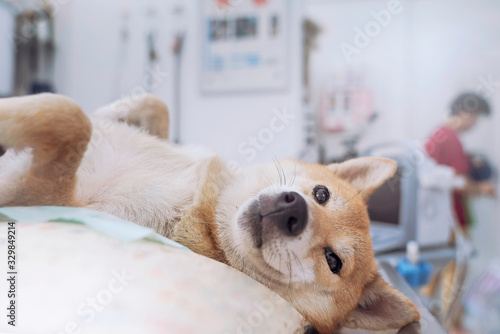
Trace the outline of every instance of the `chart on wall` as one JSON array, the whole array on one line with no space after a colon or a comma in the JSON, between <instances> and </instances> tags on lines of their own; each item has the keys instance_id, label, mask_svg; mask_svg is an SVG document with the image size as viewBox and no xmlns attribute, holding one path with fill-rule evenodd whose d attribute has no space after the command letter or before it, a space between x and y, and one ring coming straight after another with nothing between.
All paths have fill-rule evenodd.
<instances>
[{"instance_id":1,"label":"chart on wall","mask_svg":"<svg viewBox=\"0 0 500 334\"><path fill-rule=\"evenodd\" d=\"M289 23L289 14L285 0L202 0L203 5L202 54L202 69L201 88L203 93L221 93L281 90L286 89L288 83Z\"/></svg>"}]
</instances>

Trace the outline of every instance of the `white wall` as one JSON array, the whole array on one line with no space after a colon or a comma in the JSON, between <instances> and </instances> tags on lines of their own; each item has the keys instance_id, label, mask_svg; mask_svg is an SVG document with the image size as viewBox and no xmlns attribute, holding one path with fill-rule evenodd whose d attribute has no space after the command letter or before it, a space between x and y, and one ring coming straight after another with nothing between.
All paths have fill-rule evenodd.
<instances>
[{"instance_id":1,"label":"white wall","mask_svg":"<svg viewBox=\"0 0 500 334\"><path fill-rule=\"evenodd\" d=\"M225 157L236 161L242 164L272 161L273 153L279 158L297 156L303 145L302 119L301 108L301 45L302 41L301 28L301 22L302 14L301 1L289 1L292 24L290 34L291 38L289 66L290 78L289 88L285 91L277 93L247 93L219 95L203 95L200 91L201 42L200 29L200 12L196 1L185 2L189 7L187 21L190 22L185 53L186 57L184 63L182 80L182 136L184 143L201 143L216 150ZM276 108L285 108L296 116L283 131L274 134L274 138L262 151L256 150L257 155L253 160L251 155L243 153L241 149L248 150L249 146L243 144L248 140L248 136L258 136L262 128L269 128Z\"/></svg>"},{"instance_id":2,"label":"white wall","mask_svg":"<svg viewBox=\"0 0 500 334\"><path fill-rule=\"evenodd\" d=\"M185 7L184 26L187 31L181 73L181 137L183 143L203 145L220 153L224 158L244 164L271 160L273 152L278 158L296 156L303 146L301 107L301 0L290 1L292 20L290 65L290 84L288 90L277 93L249 93L206 96L201 94L200 87L201 46L200 1L156 0L140 1L124 0L73 0L60 7L56 16L58 55L56 62L56 86L59 92L74 98L88 112L125 94L132 94L146 77L146 53L145 36L152 21L145 15L147 8L156 10L157 22L153 23L160 31L160 70L169 72L169 76L154 92L166 101L171 108L175 108L174 99L175 72L171 49L176 24L173 20L173 8L177 5ZM264 146L262 151L254 149L256 157L242 152L248 136L257 136L262 129L268 127L274 116L275 108L285 108L297 115L283 131L275 132L273 140ZM129 11L132 26L129 47L124 55L120 51L120 26L124 9ZM124 59L123 77L118 78L118 61Z\"/></svg>"},{"instance_id":3,"label":"white wall","mask_svg":"<svg viewBox=\"0 0 500 334\"><path fill-rule=\"evenodd\" d=\"M59 6L55 13L57 50L56 57L56 88L58 92L72 97L89 113L101 106L123 96L135 94L148 86L143 83L148 77L147 45L146 36L151 29L158 32L158 69L162 72L170 72L170 44L168 27L170 2L158 0L139 1L125 0L110 0L106 1L90 0L73 0ZM172 98L170 92L171 76L167 76L153 92L170 103ZM122 42L121 33L124 22L128 22L128 42ZM153 17L147 15L149 9L157 14Z\"/></svg>"}]
</instances>

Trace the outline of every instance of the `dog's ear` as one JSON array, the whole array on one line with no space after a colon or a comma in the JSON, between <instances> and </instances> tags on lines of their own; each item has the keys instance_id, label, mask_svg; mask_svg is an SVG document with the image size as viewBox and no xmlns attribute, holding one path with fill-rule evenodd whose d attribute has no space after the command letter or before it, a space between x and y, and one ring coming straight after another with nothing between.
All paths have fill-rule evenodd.
<instances>
[{"instance_id":1,"label":"dog's ear","mask_svg":"<svg viewBox=\"0 0 500 334\"><path fill-rule=\"evenodd\" d=\"M354 159L338 164L330 164L328 167L335 175L348 182L355 188L359 190L363 198L367 200L372 193L394 174L397 168L396 162L392 160L384 158L378 158L366 157Z\"/></svg>"},{"instance_id":2,"label":"dog's ear","mask_svg":"<svg viewBox=\"0 0 500 334\"><path fill-rule=\"evenodd\" d=\"M350 328L359 328L373 330L398 329L410 323L420 321L420 314L415 305L405 296L387 283L377 274L374 280L366 286L361 299L357 307L344 319L343 326Z\"/></svg>"}]
</instances>

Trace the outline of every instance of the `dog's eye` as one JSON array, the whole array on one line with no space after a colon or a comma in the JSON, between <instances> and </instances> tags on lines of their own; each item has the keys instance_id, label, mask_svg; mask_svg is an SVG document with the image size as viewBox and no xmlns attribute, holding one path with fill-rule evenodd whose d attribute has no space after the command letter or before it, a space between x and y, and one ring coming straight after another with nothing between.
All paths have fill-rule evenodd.
<instances>
[{"instance_id":1,"label":"dog's eye","mask_svg":"<svg viewBox=\"0 0 500 334\"><path fill-rule=\"evenodd\" d=\"M342 262L338 256L329 248L325 248L325 256L330 269L334 274L338 274L340 271L342 267Z\"/></svg>"},{"instance_id":2,"label":"dog's eye","mask_svg":"<svg viewBox=\"0 0 500 334\"><path fill-rule=\"evenodd\" d=\"M314 196L316 200L319 204L323 204L327 202L330 196L329 192L327 188L323 186L316 186L313 191Z\"/></svg>"}]
</instances>

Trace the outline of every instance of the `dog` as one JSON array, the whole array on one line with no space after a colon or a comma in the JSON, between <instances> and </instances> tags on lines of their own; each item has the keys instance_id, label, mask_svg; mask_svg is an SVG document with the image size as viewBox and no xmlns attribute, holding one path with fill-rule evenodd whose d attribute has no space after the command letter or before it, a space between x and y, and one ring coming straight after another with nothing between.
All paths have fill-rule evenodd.
<instances>
[{"instance_id":1,"label":"dog","mask_svg":"<svg viewBox=\"0 0 500 334\"><path fill-rule=\"evenodd\" d=\"M366 204L370 194L392 176L397 166L392 160L380 158L360 158L326 166L289 159L235 171L218 156L198 149L168 143L168 109L162 101L151 95L120 101L98 110L89 119L73 100L59 95L42 94L24 97L0 99L0 143L3 155L0 159L0 206L21 206L42 205L84 207L109 213L153 229L160 234L184 245L196 252L236 268L278 293L303 315L307 323L306 332L332 333L342 327L376 330L396 329L420 320L420 315L413 303L381 278L374 258Z\"/></svg>"}]
</instances>

